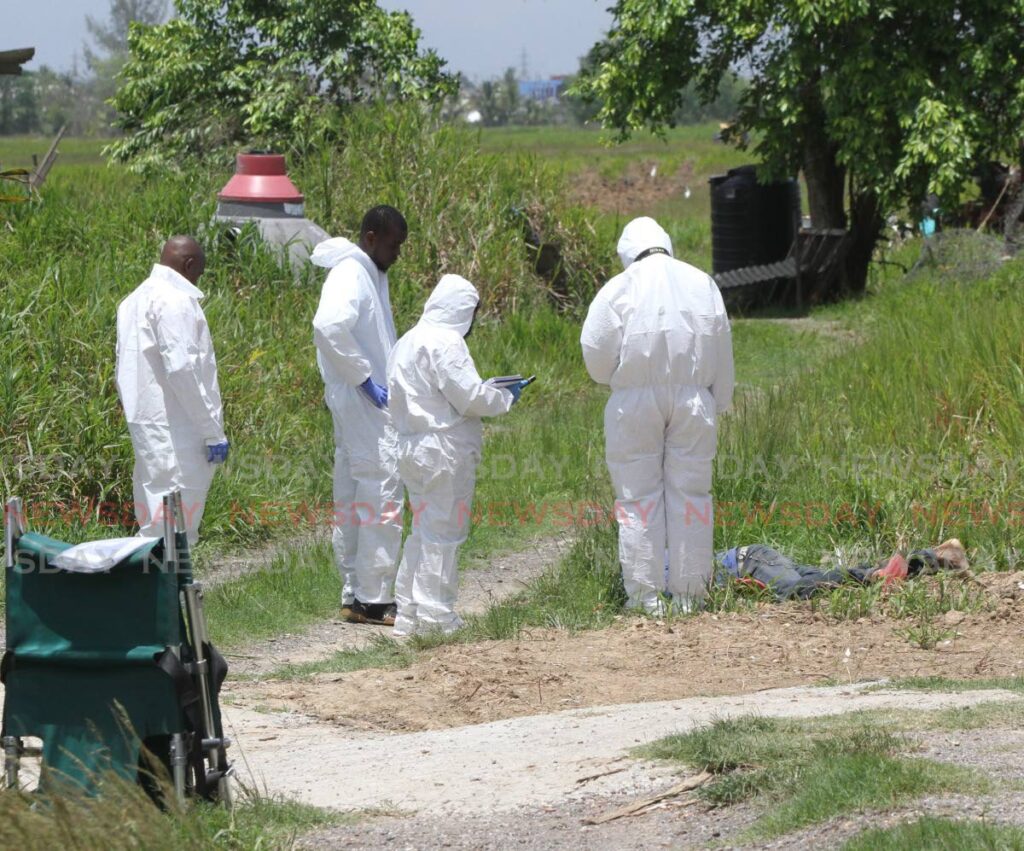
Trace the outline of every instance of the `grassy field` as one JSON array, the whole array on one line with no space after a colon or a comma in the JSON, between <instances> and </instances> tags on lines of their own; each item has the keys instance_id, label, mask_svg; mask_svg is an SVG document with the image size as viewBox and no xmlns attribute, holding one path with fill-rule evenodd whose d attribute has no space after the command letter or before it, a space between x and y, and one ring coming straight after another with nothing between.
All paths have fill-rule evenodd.
<instances>
[{"instance_id":1,"label":"grassy field","mask_svg":"<svg viewBox=\"0 0 1024 851\"><path fill-rule=\"evenodd\" d=\"M253 239L226 244L207 229L226 171L144 180L98 161L98 143L69 140L40 200L11 211L0 236L0 490L27 498L32 526L72 539L126 534L132 456L112 382L115 304L145 276L165 236L182 230L203 233L210 255L205 305L217 348L233 455L211 492L199 561L209 563L226 550L292 536L323 520L330 493L331 429L313 359L310 326L320 286L313 274L298 282ZM609 151L594 132L545 129L458 132L427 127L415 116L398 113L382 121L357 118L345 150L327 151L295 171L313 216L334 233L353 235L364 207L383 199L407 210L413 228L408 250L393 276L398 326L411 326L433 281L445 270L466 273L483 291L487 311L469 343L482 373L536 372L541 378L509 416L488 425L476 499L479 517L463 554L470 563L557 529L588 504L611 505L600 423L606 393L589 382L577 347L581 313L594 289L616 270L613 246L625 217L648 212L662 220L683 256L705 266L710 252L706 177L748 159L711 141L712 126L676 130L664 141L644 137ZM716 471L717 547L763 541L814 564L825 554L849 564L957 534L983 569L1014 569L1024 546L1021 472L1015 457L1024 435L1024 268L1016 261L990 277L955 279L938 268L906 280L891 266L877 270L867 299L814 311L796 321L742 318L733 324L740 394L736 413L723 419ZM472 620L458 642L506 638L531 625L579 629L605 626L619 614L621 601L613 527L581 525L570 556L523 594ZM339 587L325 545L288 552L272 570L234 580L208 592L207 605L214 640L229 649L331 614ZM849 787L866 772L892 778L886 794L903 797L968 781L904 758L894 737L845 731L824 751L811 738L787 754L769 779L786 794L803 771ZM815 603L834 617L859 617L879 610L907 620L907 640L928 643L931 617L951 608L970 611L977 601L912 585L882 601L876 590L841 589ZM573 182L589 171L611 181L630 174L637 163L694 175L690 200L672 194L646 207L581 210L570 204ZM255 803L227 825L216 814L176 826L171 847L218 837L243 848L267 824L282 837L318 823L323 814ZM573 266L567 309L557 310L532 269L516 210L530 209L548 237L562 241ZM426 638L401 648L388 641L318 666L318 671L405 664L434 641ZM0 140L0 165L26 164L46 140ZM764 835L779 833L825 805L809 799L762 826ZM751 598L725 594L712 602L718 608L753 606ZM29 809L12 809L13 824L38 817ZM765 747L790 730L766 730ZM840 800L841 809L872 802ZM728 779L739 795L746 780Z\"/></svg>"},{"instance_id":2,"label":"grassy field","mask_svg":"<svg viewBox=\"0 0 1024 851\"><path fill-rule=\"evenodd\" d=\"M607 177L621 177L631 164L639 162L657 164L661 172L672 173L689 165L697 176L722 173L725 169L750 161L750 154L723 145L713 139L718 127L713 122L670 129L661 137L647 133L638 133L626 143L617 143L601 130L567 126L533 127L483 128L478 131L481 151L496 153L523 152L550 161L569 174L589 169Z\"/></svg>"},{"instance_id":3,"label":"grassy field","mask_svg":"<svg viewBox=\"0 0 1024 851\"><path fill-rule=\"evenodd\" d=\"M233 458L214 482L204 526L205 548L252 544L329 516L331 429L313 356L310 323L319 295L319 277L298 282L254 239L225 243L208 231L217 189L227 174L176 176L150 182L105 165L83 163L79 168L55 169L39 201L11 208L10 225L0 236L0 274L5 282L0 331L7 344L0 358L0 488L25 497L34 526L67 537L110 534L131 525L124 508L130 498L130 450L113 383L114 314L118 301L146 276L164 237L175 232L207 232L208 271L202 282L206 310L216 344ZM469 140L400 115L414 126L379 126L367 121L353 127L348 148L307 165L310 212L336 233L354 233L364 208L385 199L409 210L413 237L391 280L400 330L415 322L429 289L443 271L460 271L475 279L490 307L473 340L483 375L523 368L538 372L544 392L531 395L508 421L492 428L495 453L517 464L482 470L480 500L558 498L574 495L589 470L579 459L587 448L578 436L597 400L581 373L573 323L550 307L510 209L515 201L545 207L544 171L522 170L517 160L498 165L476 153ZM407 148L374 173L352 161L392 132L404 132ZM532 533L516 527L491 537L483 527L470 548L508 547ZM25 139L0 148L0 156L15 161L38 143ZM425 182L417 177L419 169L455 177L463 183ZM551 226L570 236L574 224L552 219ZM573 422L551 416L557 410L578 412ZM595 271L611 255L591 252ZM477 254L472 249L482 234L485 243ZM430 206L444 208L444 215L431 215Z\"/></svg>"},{"instance_id":4,"label":"grassy field","mask_svg":"<svg viewBox=\"0 0 1024 851\"><path fill-rule=\"evenodd\" d=\"M445 271L462 271L478 284L490 308L471 342L482 374L535 371L541 380L512 415L490 426L477 501L496 522L477 526L467 548L468 556L503 549L545 530L520 521L520 507L607 495L598 433L603 394L588 381L577 349L579 312L597 286L615 270L612 236L600 241L587 229L592 217L559 201L567 174L546 146L513 154L497 145L497 136L429 129L416 117L396 112L387 125L356 120L348 148L311 159L295 177L307 192L310 214L334 233L354 233L362 209L383 198L409 211L413 237L392 276L399 330L411 326L432 283ZM207 230L218 187L228 175L212 173L147 181L101 163L98 141L68 139L40 201L11 211L11 226L0 238L0 272L6 285L0 327L8 344L0 358L0 485L5 493L19 493L28 501L36 527L73 538L127 526L131 453L112 383L115 304L146 275L167 233ZM311 277L298 285L253 239L227 244L209 236L205 309L215 337L233 459L215 480L204 525L204 548L254 544L324 515L329 498L330 425L312 355L309 324L318 297L319 279ZM509 210L519 205L542 207L541 222L587 260L578 262L576 309L562 314L550 307ZM737 327L741 375L763 387L785 378L801 345L819 346L817 335L791 332L783 327ZM23 164L48 143L44 139L0 140L0 163ZM363 153L384 135L403 140L391 159L366 169ZM574 144L588 151L592 134L582 133ZM573 145L563 130L559 145Z\"/></svg>"},{"instance_id":5,"label":"grassy field","mask_svg":"<svg viewBox=\"0 0 1024 851\"><path fill-rule=\"evenodd\" d=\"M956 283L928 273L905 283L893 267L880 267L868 300L816 311L800 322L741 319L733 324L741 402L722 427L717 465L718 546L765 540L810 563L829 552L848 560L879 558L896 546L924 544L957 533L985 567L1011 567L1022 542L1012 497L1021 484L1011 455L1021 436L1021 268L1011 265L989 281ZM586 377L577 345L580 313L593 289L616 270L608 215L567 207L571 180L589 168L615 177L639 159L669 170L691 163L695 175L721 171L747 156L712 142L713 126L689 127L608 150L596 132L541 128L457 132L426 127L420 118L397 112L387 123L358 120L347 150L326 152L296 171L313 215L335 233L354 233L362 208L382 198L409 210L413 236L393 278L399 328L412 325L432 281L443 271L469 271L490 306L470 344L482 373L536 372L541 379L512 414L489 425L477 493L477 518L464 554L470 562L558 528L586 502L610 503L600 424L605 394ZM130 451L112 382L113 314L117 301L143 278L167 232L204 229L212 213L220 172L148 182L97 162L99 143L68 141L75 168L56 168L41 203L19 209L0 240L0 272L7 285L0 321L7 345L0 359L0 485L39 506L34 525L71 538L121 532L130 479ZM229 245L211 238L206 309L216 341L234 457L214 482L199 555L200 566L218 551L283 536L325 520L329 500L331 437L307 327L320 289L314 276L297 284L253 239ZM582 256L574 309L560 313L550 306L508 211L518 204L543 205L546 226L563 233ZM662 218L669 230L709 233L708 218L693 207ZM392 156L362 169L360 156L383 136L402 140ZM0 141L0 161L17 162L46 140ZM964 317L988 315L994 334L980 336ZM313 571L328 570L326 552L308 556ZM836 602L835 609L872 606L865 600Z\"/></svg>"},{"instance_id":6,"label":"grassy field","mask_svg":"<svg viewBox=\"0 0 1024 851\"><path fill-rule=\"evenodd\" d=\"M41 163L50 147L52 139L40 136L27 136L5 137L0 136L0 170L19 167L30 168L36 163ZM58 144L59 155L56 161L54 174L70 167L104 165L101 153L104 144L103 140L92 138L74 138L66 137Z\"/></svg>"},{"instance_id":7,"label":"grassy field","mask_svg":"<svg viewBox=\"0 0 1024 851\"><path fill-rule=\"evenodd\" d=\"M733 167L756 161L751 153L726 146L714 140L718 125L710 123L669 129L663 137L641 132L625 143L614 144L608 135L596 129L556 127L516 128L490 128L479 130L480 149L505 155L528 152L558 169L579 198L601 206L591 219L603 242L615 244L623 226L636 215L652 215L668 230L677 256L701 268L711 269L710 198L708 179ZM647 186L638 194L650 196L649 203L638 203L637 186Z\"/></svg>"}]
</instances>

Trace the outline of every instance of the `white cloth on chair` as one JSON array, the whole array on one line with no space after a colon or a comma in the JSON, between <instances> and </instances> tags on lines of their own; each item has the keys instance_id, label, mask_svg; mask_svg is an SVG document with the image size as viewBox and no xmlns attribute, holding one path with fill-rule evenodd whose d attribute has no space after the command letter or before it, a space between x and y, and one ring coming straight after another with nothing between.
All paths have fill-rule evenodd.
<instances>
[{"instance_id":1,"label":"white cloth on chair","mask_svg":"<svg viewBox=\"0 0 1024 851\"><path fill-rule=\"evenodd\" d=\"M80 573L98 573L107 571L139 550L161 539L154 537L133 536L135 537L117 538L82 543L71 547L49 561L52 565L63 570Z\"/></svg>"}]
</instances>

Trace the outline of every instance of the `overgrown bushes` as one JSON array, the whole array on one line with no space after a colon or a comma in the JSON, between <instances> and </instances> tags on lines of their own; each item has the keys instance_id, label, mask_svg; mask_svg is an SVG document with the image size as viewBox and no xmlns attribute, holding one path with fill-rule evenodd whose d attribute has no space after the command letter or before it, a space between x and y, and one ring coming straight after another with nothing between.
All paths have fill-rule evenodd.
<instances>
[{"instance_id":1,"label":"overgrown bushes","mask_svg":"<svg viewBox=\"0 0 1024 851\"><path fill-rule=\"evenodd\" d=\"M311 213L333 234L356 236L363 211L375 203L389 203L406 213L412 233L392 276L392 301L401 325L415 317L426 293L445 272L457 272L475 283L481 291L484 311L501 314L535 306L549 295L536 270L537 256L526 244L529 229L542 244L558 245L563 275L559 304L573 310L584 306L613 269L613 246L598 241L585 211L565 205L562 178L553 167L528 154L482 156L476 132L441 123L431 114L415 107L390 107L386 110L363 109L348 116L341 145L309 155L299 173Z\"/></svg>"}]
</instances>

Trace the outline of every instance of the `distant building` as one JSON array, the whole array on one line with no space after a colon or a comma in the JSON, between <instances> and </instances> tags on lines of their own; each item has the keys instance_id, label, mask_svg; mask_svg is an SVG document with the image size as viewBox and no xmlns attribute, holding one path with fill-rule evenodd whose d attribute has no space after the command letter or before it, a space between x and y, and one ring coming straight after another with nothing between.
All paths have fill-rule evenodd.
<instances>
[{"instance_id":1,"label":"distant building","mask_svg":"<svg viewBox=\"0 0 1024 851\"><path fill-rule=\"evenodd\" d=\"M567 83L567 78L563 76L557 76L544 80L518 80L518 87L520 96L525 99L541 102L557 102Z\"/></svg>"}]
</instances>

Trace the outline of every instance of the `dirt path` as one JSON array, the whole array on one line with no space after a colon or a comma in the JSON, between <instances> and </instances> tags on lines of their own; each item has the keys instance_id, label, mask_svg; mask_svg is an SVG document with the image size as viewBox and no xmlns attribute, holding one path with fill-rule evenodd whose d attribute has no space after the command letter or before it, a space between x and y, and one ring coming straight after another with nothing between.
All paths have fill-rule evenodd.
<instances>
[{"instance_id":1,"label":"dirt path","mask_svg":"<svg viewBox=\"0 0 1024 851\"><path fill-rule=\"evenodd\" d=\"M482 813L471 810L460 812L421 812L412 816L377 817L350 827L324 830L303 838L302 848L446 848L479 851L503 851L508 848L526 849L577 848L592 851L647 851L652 848L734 848L741 833L756 821L764 805L751 802L719 808L688 804L686 797L665 801L640 817L617 820L598 826L588 826L582 821L637 800L636 792L623 791L610 794L578 794L563 802ZM976 770L994 780L992 793L977 795L930 795L892 811L851 813L765 843L742 843L741 847L806 851L837 847L867 828L892 826L928 815L941 818L983 820L989 823L1024 823L1024 792L1019 791L1024 775L1024 731L989 729L969 732L923 734L919 738L922 749L919 756ZM663 777L655 784L659 789L673 782Z\"/></svg>"},{"instance_id":2,"label":"dirt path","mask_svg":"<svg viewBox=\"0 0 1024 851\"><path fill-rule=\"evenodd\" d=\"M207 589L238 578L247 574L270 568L276 559L290 552L311 547L320 544L329 544L331 540L331 529L321 526L301 531L292 537L271 542L261 547L233 551L227 555L219 555L201 563L196 577Z\"/></svg>"},{"instance_id":3,"label":"dirt path","mask_svg":"<svg viewBox=\"0 0 1024 851\"><path fill-rule=\"evenodd\" d=\"M782 717L808 717L861 710L878 711L912 707L919 710L969 706L993 700L1020 700L1011 692L996 691L950 694L871 691L856 687L778 689L747 695L616 705L510 719L484 724L396 735L348 730L292 713L262 713L236 707L225 707L226 722L237 745L233 756L245 782L319 806L343 809L382 808L436 815L497 815L524 807L563 806L591 798L624 793L640 795L668 784L671 773L665 766L624 759L634 746L723 717L754 713Z\"/></svg>"},{"instance_id":4,"label":"dirt path","mask_svg":"<svg viewBox=\"0 0 1024 851\"><path fill-rule=\"evenodd\" d=\"M337 618L312 625L299 633L282 635L247 646L226 654L233 675L260 677L286 665L296 665L329 658L338 651L363 648L376 638L392 635L389 627L349 624ZM520 592L533 580L563 557L571 546L571 538L563 536L540 539L522 550L479 563L461 572L458 611L464 614L481 614L494 603Z\"/></svg>"},{"instance_id":5,"label":"dirt path","mask_svg":"<svg viewBox=\"0 0 1024 851\"><path fill-rule=\"evenodd\" d=\"M845 683L905 676L968 678L1024 675L1024 575L1020 574L982 574L989 586L991 609L973 614L949 612L931 627L939 642L930 650L916 645L907 631L914 622L877 616L839 621L815 612L805 603L768 605L753 613L709 614L667 622L624 616L611 628L574 633L551 629L530 630L514 640L448 645L420 653L410 668L318 674L293 680L229 681L224 695L238 706L300 712L353 729L406 732L440 729L555 711L639 701L659 701L705 696L742 694L770 688Z\"/></svg>"},{"instance_id":6,"label":"dirt path","mask_svg":"<svg viewBox=\"0 0 1024 851\"><path fill-rule=\"evenodd\" d=\"M875 618L839 622L812 612L806 604L769 605L757 613L706 615L667 623L625 617L610 629L575 634L541 629L514 641L448 646L425 653L408 669L318 675L290 681L228 683L223 712L239 746L233 756L246 782L320 806L397 812L350 827L318 833L306 840L309 847L442 847L482 849L705 847L742 831L758 817L754 804L710 811L670 801L663 812L598 827L585 827L581 820L669 787L676 779L669 767L627 758L634 746L726 716L751 713L798 717L856 711L961 707L994 700L1020 701L1020 696L995 690L952 694L866 690L859 682L882 677L937 675L958 678L1020 675L1024 668L1024 640L1019 627L1024 611L1024 574L984 575L993 602L989 610L976 614L950 613L939 620L949 636L929 651L911 644L904 632L906 622ZM796 848L821 847L820 836L849 836L856 828L847 820L809 832ZM938 798L929 812L946 813L950 802ZM957 762L954 744L947 745L946 758ZM808 687L828 681L849 683L844 686ZM874 824L867 815L856 824Z\"/></svg>"}]
</instances>

